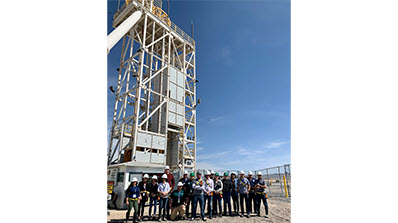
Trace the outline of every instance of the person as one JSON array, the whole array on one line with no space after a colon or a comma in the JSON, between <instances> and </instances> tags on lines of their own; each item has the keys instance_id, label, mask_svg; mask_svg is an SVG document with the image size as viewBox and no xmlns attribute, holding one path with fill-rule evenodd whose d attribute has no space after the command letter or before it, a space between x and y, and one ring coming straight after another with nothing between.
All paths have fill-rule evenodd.
<instances>
[{"instance_id":1,"label":"person","mask_svg":"<svg viewBox=\"0 0 398 223\"><path fill-rule=\"evenodd\" d=\"M153 175L151 179L152 182L149 185L149 194L150 200L149 215L149 219L153 219L154 218L156 214L157 202L159 198L158 188L157 177L156 175ZM152 208L153 206L154 208L153 216L152 214L151 216Z\"/></svg>"},{"instance_id":2,"label":"person","mask_svg":"<svg viewBox=\"0 0 398 223\"><path fill-rule=\"evenodd\" d=\"M228 178L228 174L226 171L224 174L224 179L222 180L223 188L223 192L224 210L224 216L228 215L227 214L227 206L228 208L230 217L231 215L232 217L231 206L231 193L233 189L233 184L231 180L229 179Z\"/></svg>"},{"instance_id":3,"label":"person","mask_svg":"<svg viewBox=\"0 0 398 223\"><path fill-rule=\"evenodd\" d=\"M167 181L170 187L170 191L172 191L173 190L175 186L175 182L174 177L170 172L170 167L167 165L166 164L164 172L167 176ZM169 205L166 205L167 219L171 218L170 217L170 210Z\"/></svg>"},{"instance_id":4,"label":"person","mask_svg":"<svg viewBox=\"0 0 398 223\"><path fill-rule=\"evenodd\" d=\"M223 191L223 184L221 180L219 179L220 177L218 172L215 173L214 190L214 195L213 199L217 202L214 203L213 209L216 211L214 212L215 216L223 217L222 216L222 207L221 203ZM217 204L219 208L219 213L217 213Z\"/></svg>"},{"instance_id":5,"label":"person","mask_svg":"<svg viewBox=\"0 0 398 223\"><path fill-rule=\"evenodd\" d=\"M149 175L147 174L146 173L143 177L143 181L141 181L138 185L140 189L142 199L141 200L138 210L138 220L141 221L142 221L143 216L144 212L145 204L148 200L149 193L148 190L149 187L148 184Z\"/></svg>"},{"instance_id":6,"label":"person","mask_svg":"<svg viewBox=\"0 0 398 223\"><path fill-rule=\"evenodd\" d=\"M244 215L244 208L245 210L243 203L246 205L247 217L250 218L250 213L248 210L248 192L250 189L250 184L247 178L244 177L244 171L239 171L240 177L237 182L238 194L239 192L240 200L241 214L238 215L241 217L245 216Z\"/></svg>"},{"instance_id":7,"label":"person","mask_svg":"<svg viewBox=\"0 0 398 223\"><path fill-rule=\"evenodd\" d=\"M188 181L189 177L188 179L188 172L189 171L185 170L183 175L183 179L182 177L178 182L182 182L184 184Z\"/></svg>"},{"instance_id":8,"label":"person","mask_svg":"<svg viewBox=\"0 0 398 223\"><path fill-rule=\"evenodd\" d=\"M255 214L257 210L256 206L256 197L254 185L257 179L253 178L253 174L250 170L248 173L248 180L250 185L250 189L248 197L248 208L247 212L250 213L252 213L253 210Z\"/></svg>"},{"instance_id":9,"label":"person","mask_svg":"<svg viewBox=\"0 0 398 223\"><path fill-rule=\"evenodd\" d=\"M113 190L112 189L111 198L112 204L113 204L116 210L118 210L117 204L118 194L118 193Z\"/></svg>"},{"instance_id":10,"label":"person","mask_svg":"<svg viewBox=\"0 0 398 223\"><path fill-rule=\"evenodd\" d=\"M210 175L211 175L209 171L206 171L205 173L204 196L204 201L205 205L204 205L205 207L207 202L207 207L209 218L210 219L212 219L212 213L213 199L214 183L212 179L210 179Z\"/></svg>"},{"instance_id":11,"label":"person","mask_svg":"<svg viewBox=\"0 0 398 223\"><path fill-rule=\"evenodd\" d=\"M166 208L168 200L168 195L171 189L170 190L170 186L168 182L166 182L167 178L167 176L168 175L164 174L162 176L162 181L158 186L158 191L160 196L159 213L159 221L163 220L163 221L167 220L165 218L166 212ZM162 209L163 211L163 216L162 213Z\"/></svg>"},{"instance_id":12,"label":"person","mask_svg":"<svg viewBox=\"0 0 398 223\"><path fill-rule=\"evenodd\" d=\"M193 189L193 209L192 216L191 220L193 221L196 217L196 213L197 203L199 202L201 214L201 217L203 221L207 221L206 220L204 213L204 195L203 197L204 189L204 183L201 178L201 173L199 172L197 172L197 179L193 181L192 185Z\"/></svg>"},{"instance_id":13,"label":"person","mask_svg":"<svg viewBox=\"0 0 398 223\"><path fill-rule=\"evenodd\" d=\"M257 173L258 178L255 183L256 198L257 208L257 216L261 217L260 216L260 212L261 202L262 200L265 207L265 218L268 218L268 210L267 195L265 191L266 187L266 183L262 178L262 173L260 172Z\"/></svg>"},{"instance_id":14,"label":"person","mask_svg":"<svg viewBox=\"0 0 398 223\"><path fill-rule=\"evenodd\" d=\"M231 181L233 184L232 197L234 210L234 214L235 216L239 214L239 195L237 187L237 183L236 174L237 173L233 172L231 174Z\"/></svg>"},{"instance_id":15,"label":"person","mask_svg":"<svg viewBox=\"0 0 398 223\"><path fill-rule=\"evenodd\" d=\"M180 218L185 219L184 215L186 206L185 199L185 194L184 190L182 190L184 184L182 182L178 182L177 187L177 189L171 192L170 199L169 203L171 211L171 220L175 220L177 216Z\"/></svg>"},{"instance_id":16,"label":"person","mask_svg":"<svg viewBox=\"0 0 398 223\"><path fill-rule=\"evenodd\" d=\"M210 174L210 179L212 179L214 183L215 175L215 171L211 170L210 172L211 176Z\"/></svg>"},{"instance_id":17,"label":"person","mask_svg":"<svg viewBox=\"0 0 398 223\"><path fill-rule=\"evenodd\" d=\"M189 215L189 206L191 206L191 213L193 210L192 204L193 194L193 184L194 178L195 176L193 172L191 174L190 172L189 178L184 185L183 189L186 195L186 216L188 219Z\"/></svg>"},{"instance_id":18,"label":"person","mask_svg":"<svg viewBox=\"0 0 398 223\"><path fill-rule=\"evenodd\" d=\"M138 212L138 206L140 203L141 198L140 191L140 190L137 184L138 184L138 181L136 177L135 176L132 180L131 184L129 186L126 191L126 203L128 207L128 209L126 215L126 222L130 221L129 220L130 213L132 208L134 208L134 213L133 222L135 223L137 218Z\"/></svg>"}]
</instances>

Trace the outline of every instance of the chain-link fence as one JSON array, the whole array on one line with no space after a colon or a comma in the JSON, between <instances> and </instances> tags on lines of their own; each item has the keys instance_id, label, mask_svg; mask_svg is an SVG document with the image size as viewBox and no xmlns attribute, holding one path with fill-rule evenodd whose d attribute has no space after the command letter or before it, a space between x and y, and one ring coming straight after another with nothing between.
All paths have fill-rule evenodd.
<instances>
[{"instance_id":1,"label":"chain-link fence","mask_svg":"<svg viewBox=\"0 0 398 223\"><path fill-rule=\"evenodd\" d=\"M286 196L291 197L291 169L290 171L291 164L284 164L286 165L267 168L256 170L244 170L245 174L245 177L247 177L248 172L251 171L253 172L253 177L257 178L257 173L260 172L263 174L263 178L267 183L267 189L266 189L268 196L281 197L281 196L285 197ZM218 172L222 177L225 172L227 172L229 176L233 172L237 173L237 177L239 177L239 170L227 170L215 170L213 171ZM196 170L201 172L204 177L205 172L212 170L201 169Z\"/></svg>"}]
</instances>

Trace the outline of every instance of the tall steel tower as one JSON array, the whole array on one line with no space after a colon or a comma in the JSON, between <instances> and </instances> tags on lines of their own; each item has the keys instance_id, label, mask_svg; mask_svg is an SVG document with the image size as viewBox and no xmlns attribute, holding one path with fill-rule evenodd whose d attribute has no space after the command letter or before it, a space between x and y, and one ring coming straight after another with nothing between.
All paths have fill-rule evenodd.
<instances>
[{"instance_id":1,"label":"tall steel tower","mask_svg":"<svg viewBox=\"0 0 398 223\"><path fill-rule=\"evenodd\" d=\"M169 165L172 171L179 172L186 169L195 171L196 143L196 82L195 55L195 41L171 21L169 17L162 9L162 0L126 0L124 4L120 7L114 16L112 25L116 30L119 26L123 26L123 22L135 15L134 25L127 32L124 36L120 62L113 117L108 150L108 168L119 166L151 168L156 173L155 169L163 169L165 165Z\"/></svg>"}]
</instances>

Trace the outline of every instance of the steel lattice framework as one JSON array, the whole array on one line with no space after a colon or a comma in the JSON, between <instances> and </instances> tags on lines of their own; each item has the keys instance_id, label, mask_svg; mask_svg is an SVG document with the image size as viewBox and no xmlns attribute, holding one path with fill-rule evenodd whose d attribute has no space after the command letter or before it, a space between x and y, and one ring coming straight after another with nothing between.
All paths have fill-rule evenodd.
<instances>
[{"instance_id":1,"label":"steel lattice framework","mask_svg":"<svg viewBox=\"0 0 398 223\"><path fill-rule=\"evenodd\" d=\"M119 163L142 163L154 166L170 165L171 169L182 171L187 168L196 169L196 82L195 55L195 41L170 21L161 8L161 1L141 0L126 1L126 2L114 16L113 24L115 28L129 16L137 10L141 10L143 14L135 26L124 36L121 54L113 118L108 150L108 165Z\"/></svg>"}]
</instances>

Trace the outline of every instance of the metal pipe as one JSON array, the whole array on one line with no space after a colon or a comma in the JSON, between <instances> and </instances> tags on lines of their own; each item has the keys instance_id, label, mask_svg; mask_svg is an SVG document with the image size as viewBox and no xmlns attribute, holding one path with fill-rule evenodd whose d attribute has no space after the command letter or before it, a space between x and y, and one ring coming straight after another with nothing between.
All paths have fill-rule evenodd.
<instances>
[{"instance_id":1,"label":"metal pipe","mask_svg":"<svg viewBox=\"0 0 398 223\"><path fill-rule=\"evenodd\" d=\"M136 11L114 30L108 35L107 40L107 53L109 54L110 51L113 47L138 21L141 17L142 16L142 12L140 11Z\"/></svg>"}]
</instances>

